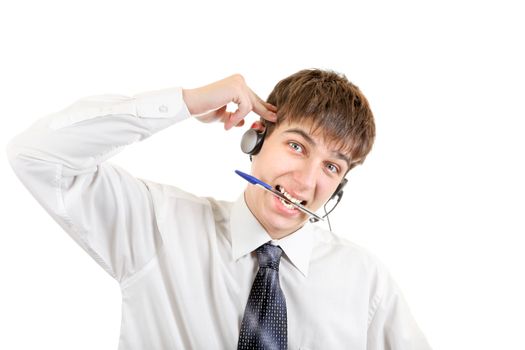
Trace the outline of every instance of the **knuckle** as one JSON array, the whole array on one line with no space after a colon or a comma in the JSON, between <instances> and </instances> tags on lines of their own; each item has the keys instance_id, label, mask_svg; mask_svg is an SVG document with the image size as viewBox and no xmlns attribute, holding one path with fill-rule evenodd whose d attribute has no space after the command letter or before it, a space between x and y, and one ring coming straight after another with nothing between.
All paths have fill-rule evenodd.
<instances>
[{"instance_id":1,"label":"knuckle","mask_svg":"<svg viewBox=\"0 0 525 350\"><path fill-rule=\"evenodd\" d=\"M243 76L239 73L236 73L231 76L232 79L237 81L239 82L243 82L245 81Z\"/></svg>"},{"instance_id":2,"label":"knuckle","mask_svg":"<svg viewBox=\"0 0 525 350\"><path fill-rule=\"evenodd\" d=\"M233 84L233 85L238 93L240 94L244 93L244 92L246 88L246 84L243 76L239 74L235 74L231 76L231 77Z\"/></svg>"}]
</instances>

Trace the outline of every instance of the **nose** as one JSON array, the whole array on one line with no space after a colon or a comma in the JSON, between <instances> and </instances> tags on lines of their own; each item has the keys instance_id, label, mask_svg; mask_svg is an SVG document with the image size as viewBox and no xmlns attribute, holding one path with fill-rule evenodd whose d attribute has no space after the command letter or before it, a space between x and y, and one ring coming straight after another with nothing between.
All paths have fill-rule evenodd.
<instances>
[{"instance_id":1,"label":"nose","mask_svg":"<svg viewBox=\"0 0 525 350\"><path fill-rule=\"evenodd\" d=\"M305 162L294 171L294 179L300 191L303 192L309 191L315 188L316 183L318 174L318 168L311 162Z\"/></svg>"}]
</instances>

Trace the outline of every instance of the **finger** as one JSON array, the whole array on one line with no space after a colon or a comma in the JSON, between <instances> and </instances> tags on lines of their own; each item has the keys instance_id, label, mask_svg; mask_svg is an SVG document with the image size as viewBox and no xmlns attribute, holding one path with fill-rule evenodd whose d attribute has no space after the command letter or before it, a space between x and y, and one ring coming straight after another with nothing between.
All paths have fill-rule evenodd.
<instances>
[{"instance_id":1,"label":"finger","mask_svg":"<svg viewBox=\"0 0 525 350\"><path fill-rule=\"evenodd\" d=\"M202 122L207 123L211 123L219 120L221 121L225 120L225 116L229 116L230 115L226 113L226 106L224 106L220 108L201 115L196 116L197 119Z\"/></svg>"},{"instance_id":2,"label":"finger","mask_svg":"<svg viewBox=\"0 0 525 350\"><path fill-rule=\"evenodd\" d=\"M265 105L267 109L275 113L276 111L277 113L277 107L267 102L263 101L262 101L264 105Z\"/></svg>"},{"instance_id":3,"label":"finger","mask_svg":"<svg viewBox=\"0 0 525 350\"><path fill-rule=\"evenodd\" d=\"M252 91L251 91L254 104L253 109L253 111L264 119L272 122L276 122L277 118L276 111L277 113L277 108L271 104L264 101L257 95Z\"/></svg>"},{"instance_id":4,"label":"finger","mask_svg":"<svg viewBox=\"0 0 525 350\"><path fill-rule=\"evenodd\" d=\"M243 98L238 104L238 109L229 117L224 126L226 130L228 130L239 123L252 109L252 104L251 104L249 99L245 98Z\"/></svg>"},{"instance_id":5,"label":"finger","mask_svg":"<svg viewBox=\"0 0 525 350\"><path fill-rule=\"evenodd\" d=\"M252 124L251 129L255 129L255 130L260 132L264 131L265 127L265 126L259 119Z\"/></svg>"},{"instance_id":6,"label":"finger","mask_svg":"<svg viewBox=\"0 0 525 350\"><path fill-rule=\"evenodd\" d=\"M277 112L277 107L272 104L265 101L256 94L251 90L250 90L253 95L257 101L267 109L272 112Z\"/></svg>"},{"instance_id":7,"label":"finger","mask_svg":"<svg viewBox=\"0 0 525 350\"><path fill-rule=\"evenodd\" d=\"M267 107L265 103L257 102L254 105L253 111L264 119L269 121L272 122L276 122L277 120L277 116L276 112L268 108Z\"/></svg>"},{"instance_id":8,"label":"finger","mask_svg":"<svg viewBox=\"0 0 525 350\"><path fill-rule=\"evenodd\" d=\"M239 108L236 112L232 113L230 113L230 115L225 121L224 126L225 130L228 130L235 126L241 126L244 124L238 125L242 122L244 123L244 116L248 113L243 113Z\"/></svg>"},{"instance_id":9,"label":"finger","mask_svg":"<svg viewBox=\"0 0 525 350\"><path fill-rule=\"evenodd\" d=\"M239 120L241 121L234 126L236 127L242 127L245 123L245 119L241 119L243 120Z\"/></svg>"}]
</instances>

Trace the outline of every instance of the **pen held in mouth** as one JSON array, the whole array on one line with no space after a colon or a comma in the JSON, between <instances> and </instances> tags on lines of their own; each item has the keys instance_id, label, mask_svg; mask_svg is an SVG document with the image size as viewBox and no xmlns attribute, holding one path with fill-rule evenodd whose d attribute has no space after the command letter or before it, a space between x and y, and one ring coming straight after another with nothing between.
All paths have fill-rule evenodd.
<instances>
[{"instance_id":1,"label":"pen held in mouth","mask_svg":"<svg viewBox=\"0 0 525 350\"><path fill-rule=\"evenodd\" d=\"M234 170L237 174L252 184L257 185L269 192L284 200L303 212L316 219L324 222L324 218L317 215L300 204L292 202L287 198L280 192L276 190L271 186L256 178L239 170Z\"/></svg>"}]
</instances>

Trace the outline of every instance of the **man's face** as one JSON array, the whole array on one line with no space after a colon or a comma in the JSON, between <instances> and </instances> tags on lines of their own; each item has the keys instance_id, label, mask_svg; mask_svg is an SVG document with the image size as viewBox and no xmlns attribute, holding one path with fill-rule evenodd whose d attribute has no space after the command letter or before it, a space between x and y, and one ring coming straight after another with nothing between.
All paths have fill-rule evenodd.
<instances>
[{"instance_id":1,"label":"man's face","mask_svg":"<svg viewBox=\"0 0 525 350\"><path fill-rule=\"evenodd\" d=\"M349 158L341 153L336 149L330 149L323 139L321 129L312 134L310 124L284 123L278 127L266 138L260 153L253 157L252 168L252 175L258 178L299 201L310 210L315 211L321 207L332 195L349 168ZM273 238L281 238L299 229L309 217L304 213L270 193L255 186L248 186L245 192L245 197L248 207L257 219Z\"/></svg>"}]
</instances>

